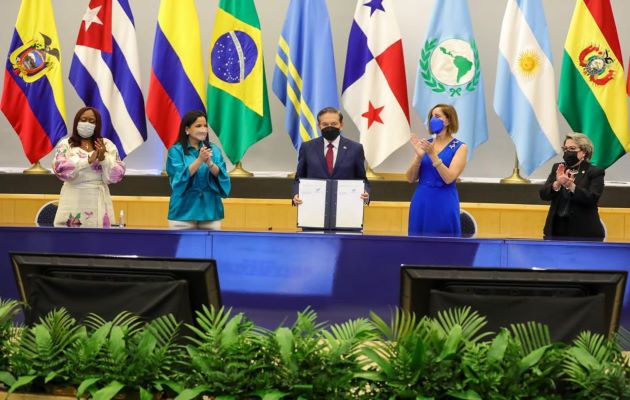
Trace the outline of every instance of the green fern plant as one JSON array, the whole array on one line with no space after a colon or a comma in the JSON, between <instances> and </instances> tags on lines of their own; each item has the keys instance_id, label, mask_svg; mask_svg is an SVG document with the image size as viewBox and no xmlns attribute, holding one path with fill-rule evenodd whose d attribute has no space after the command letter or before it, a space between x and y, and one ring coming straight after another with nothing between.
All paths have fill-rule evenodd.
<instances>
[{"instance_id":1,"label":"green fern plant","mask_svg":"<svg viewBox=\"0 0 630 400\"><path fill-rule=\"evenodd\" d=\"M9 373L9 361L11 356L15 351L15 344L19 340L20 328L14 327L13 322L14 317L18 314L21 309L21 303L16 300L6 300L0 299L0 388L3 385L10 386L15 382L15 378Z\"/></svg>"},{"instance_id":2,"label":"green fern plant","mask_svg":"<svg viewBox=\"0 0 630 400\"><path fill-rule=\"evenodd\" d=\"M467 393L463 384L463 372L461 368L462 350L466 343L473 343L482 339L485 334L479 333L486 323L485 318L467 308L462 308L438 313L437 319L423 318L418 320L414 314L398 309L393 315L389 324L372 312L371 316L372 322L381 335L381 339L372 346L364 349L363 353L367 358L366 371L359 376L371 381L376 385L377 398L438 398L446 395L457 398L475 398L473 393Z\"/></svg>"},{"instance_id":3,"label":"green fern plant","mask_svg":"<svg viewBox=\"0 0 630 400\"><path fill-rule=\"evenodd\" d=\"M151 400L154 392L165 390L162 384L171 380L176 362L180 359L180 349L176 342L180 325L172 315L161 316L144 325L136 316L129 313L121 313L112 322L107 322L96 316L90 316L87 323L92 330L80 339L70 352L69 363L79 369L78 380L82 380L78 388L77 398L81 396L88 390L95 400L109 400L122 391L131 392L138 392L141 400Z\"/></svg>"},{"instance_id":4,"label":"green fern plant","mask_svg":"<svg viewBox=\"0 0 630 400\"><path fill-rule=\"evenodd\" d=\"M204 307L196 315L196 326L187 325L194 335L187 338L190 343L186 347L186 356L182 361L182 369L176 376L182 387L173 387L179 394L177 400L183 400L196 398L205 393L215 395L243 395L267 387L265 371L271 370L273 367L264 356L263 339L268 333L264 329L257 327L241 313L233 315L231 309L208 307Z\"/></svg>"},{"instance_id":5,"label":"green fern plant","mask_svg":"<svg viewBox=\"0 0 630 400\"><path fill-rule=\"evenodd\" d=\"M462 364L468 393L475 393L479 398L506 399L530 399L542 396L546 399L555 399L559 397L555 383L562 358L561 353L561 347L552 345L547 325L535 323L510 325L511 332L506 329L501 329L491 342L469 343L465 349Z\"/></svg>"},{"instance_id":6,"label":"green fern plant","mask_svg":"<svg viewBox=\"0 0 630 400\"><path fill-rule=\"evenodd\" d=\"M81 328L73 318L63 309L50 311L40 322L29 328L25 328L20 336L15 353L11 355L10 364L13 375L17 377L8 392L12 392L27 385L36 384L40 385L51 383L66 384L72 372L65 361L65 353L78 336Z\"/></svg>"},{"instance_id":7,"label":"green fern plant","mask_svg":"<svg viewBox=\"0 0 630 400\"><path fill-rule=\"evenodd\" d=\"M619 399L623 400L630 399L630 366L615 342L601 335L583 331L574 341L571 347L566 350L563 369L568 386L567 390L574 399L589 399L593 398L604 399Z\"/></svg>"},{"instance_id":8,"label":"green fern plant","mask_svg":"<svg viewBox=\"0 0 630 400\"><path fill-rule=\"evenodd\" d=\"M341 324L328 325L317 321L317 314L308 308L298 314L295 322L291 328L281 327L274 331L270 347L278 349L279 358L276 362L278 366L275 376L274 387L280 387L283 393L288 393L290 398L327 398L344 399L365 398L364 390L357 390L361 385L362 378L358 375L362 370L362 365L359 360L362 356L361 350L370 342L376 338L376 332L372 324L366 319L351 320Z\"/></svg>"}]
</instances>

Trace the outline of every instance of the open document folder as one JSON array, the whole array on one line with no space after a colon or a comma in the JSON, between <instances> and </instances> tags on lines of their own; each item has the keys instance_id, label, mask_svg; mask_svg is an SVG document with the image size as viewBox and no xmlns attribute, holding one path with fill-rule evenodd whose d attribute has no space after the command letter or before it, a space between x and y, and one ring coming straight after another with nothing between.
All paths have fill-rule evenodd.
<instances>
[{"instance_id":1,"label":"open document folder","mask_svg":"<svg viewBox=\"0 0 630 400\"><path fill-rule=\"evenodd\" d=\"M299 188L299 196L303 203L298 206L298 227L331 230L361 230L363 226L363 210L364 202L360 195L365 191L364 181L360 180L334 180L300 179Z\"/></svg>"}]
</instances>

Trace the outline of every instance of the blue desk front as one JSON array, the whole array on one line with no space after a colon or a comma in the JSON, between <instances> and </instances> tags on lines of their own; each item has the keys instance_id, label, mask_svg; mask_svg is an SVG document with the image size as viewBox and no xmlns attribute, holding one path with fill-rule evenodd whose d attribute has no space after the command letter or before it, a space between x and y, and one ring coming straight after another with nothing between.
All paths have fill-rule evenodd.
<instances>
[{"instance_id":1,"label":"blue desk front","mask_svg":"<svg viewBox=\"0 0 630 400\"><path fill-rule=\"evenodd\" d=\"M561 242L514 240L464 239L415 237L395 237L340 234L292 233L258 233L113 229L35 228L0 227L0 298L19 298L8 256L9 251L130 255L167 257L212 258L217 260L223 305L243 311L258 324L271 328L286 320L291 321L296 312L310 305L324 321L339 322L368 314L372 310L385 317L399 302L400 264L480 266L514 268L532 268L630 270L630 244ZM630 285L626 290L621 323L630 328Z\"/></svg>"}]
</instances>

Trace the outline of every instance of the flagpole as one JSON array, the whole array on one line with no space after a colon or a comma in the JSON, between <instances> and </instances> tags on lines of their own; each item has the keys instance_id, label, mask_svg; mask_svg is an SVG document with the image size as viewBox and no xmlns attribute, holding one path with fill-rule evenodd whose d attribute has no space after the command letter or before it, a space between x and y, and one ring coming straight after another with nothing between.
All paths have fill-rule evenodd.
<instances>
[{"instance_id":1,"label":"flagpole","mask_svg":"<svg viewBox=\"0 0 630 400\"><path fill-rule=\"evenodd\" d=\"M523 184L530 183L530 180L527 179L522 177L521 178L519 164L518 160L518 156L516 154L515 158L515 162L513 171L511 176L501 179L500 182L502 184Z\"/></svg>"},{"instance_id":2,"label":"flagpole","mask_svg":"<svg viewBox=\"0 0 630 400\"><path fill-rule=\"evenodd\" d=\"M242 167L242 163L239 161L229 173L230 178L231 177L253 177L254 174L246 170Z\"/></svg>"},{"instance_id":3,"label":"flagpole","mask_svg":"<svg viewBox=\"0 0 630 400\"><path fill-rule=\"evenodd\" d=\"M39 161L35 163L29 168L23 171L24 174L50 174L49 170L42 167Z\"/></svg>"}]
</instances>

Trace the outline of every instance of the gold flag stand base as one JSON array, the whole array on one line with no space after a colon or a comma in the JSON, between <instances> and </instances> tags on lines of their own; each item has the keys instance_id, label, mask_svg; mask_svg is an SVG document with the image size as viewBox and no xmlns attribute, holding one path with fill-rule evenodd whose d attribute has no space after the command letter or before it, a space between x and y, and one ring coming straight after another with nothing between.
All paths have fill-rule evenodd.
<instances>
[{"instance_id":1,"label":"gold flag stand base","mask_svg":"<svg viewBox=\"0 0 630 400\"><path fill-rule=\"evenodd\" d=\"M24 174L48 174L52 173L48 170L42 167L39 161L35 163L31 166L31 167L23 171Z\"/></svg>"},{"instance_id":2,"label":"gold flag stand base","mask_svg":"<svg viewBox=\"0 0 630 400\"><path fill-rule=\"evenodd\" d=\"M368 180L383 180L384 178L383 176L379 175L373 171L371 167L368 166L366 173L366 176Z\"/></svg>"},{"instance_id":3,"label":"gold flag stand base","mask_svg":"<svg viewBox=\"0 0 630 400\"><path fill-rule=\"evenodd\" d=\"M286 176L288 177L286 178L295 179L296 175L296 173L294 172L290 173Z\"/></svg>"},{"instance_id":4,"label":"gold flag stand base","mask_svg":"<svg viewBox=\"0 0 630 400\"><path fill-rule=\"evenodd\" d=\"M515 162L515 164L512 175L508 177L501 179L500 182L502 184L526 184L531 182L527 179L520 176L520 170L518 164L518 157Z\"/></svg>"},{"instance_id":5,"label":"gold flag stand base","mask_svg":"<svg viewBox=\"0 0 630 400\"><path fill-rule=\"evenodd\" d=\"M253 177L253 173L250 172L245 170L242 166L242 162L237 162L233 169L229 172L229 176L232 177Z\"/></svg>"}]
</instances>

